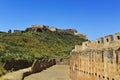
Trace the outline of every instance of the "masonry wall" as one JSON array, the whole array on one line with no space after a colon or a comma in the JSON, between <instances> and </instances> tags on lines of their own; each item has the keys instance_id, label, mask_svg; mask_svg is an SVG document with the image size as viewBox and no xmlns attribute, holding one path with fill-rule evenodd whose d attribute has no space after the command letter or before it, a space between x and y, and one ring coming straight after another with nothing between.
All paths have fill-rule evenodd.
<instances>
[{"instance_id":1,"label":"masonry wall","mask_svg":"<svg viewBox=\"0 0 120 80\"><path fill-rule=\"evenodd\" d=\"M40 72L46 69L47 68L52 67L50 66L56 65L56 60L54 59L38 59L34 61L30 69L24 72L23 71L22 79L20 80L24 80L25 77L30 75L34 73Z\"/></svg>"},{"instance_id":2,"label":"masonry wall","mask_svg":"<svg viewBox=\"0 0 120 80\"><path fill-rule=\"evenodd\" d=\"M110 35L103 37L105 38L100 38L92 42L90 41L84 42L82 46L75 46L75 48L70 54L70 78L73 80L120 80L120 33L116 33L114 36Z\"/></svg>"}]
</instances>

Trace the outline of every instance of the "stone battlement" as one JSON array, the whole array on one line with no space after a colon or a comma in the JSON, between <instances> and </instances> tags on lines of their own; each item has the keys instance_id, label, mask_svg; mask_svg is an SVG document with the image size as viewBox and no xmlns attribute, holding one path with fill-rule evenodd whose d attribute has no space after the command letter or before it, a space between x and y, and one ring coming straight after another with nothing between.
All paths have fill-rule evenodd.
<instances>
[{"instance_id":1,"label":"stone battlement","mask_svg":"<svg viewBox=\"0 0 120 80\"><path fill-rule=\"evenodd\" d=\"M76 45L75 47L75 51L79 52L80 51L90 49L88 50L92 49L99 50L100 49L104 49L111 48L115 49L120 47L120 32L116 33L114 34L116 35L108 35L104 37L99 38L94 41L87 41L82 43L82 46Z\"/></svg>"},{"instance_id":2,"label":"stone battlement","mask_svg":"<svg viewBox=\"0 0 120 80\"><path fill-rule=\"evenodd\" d=\"M83 42L81 46L79 45L75 45L75 50L74 48L70 54L70 76L72 80L120 80L120 32L116 33L115 33L114 37L113 35L109 35L102 38L99 38L94 41L89 41Z\"/></svg>"}]
</instances>

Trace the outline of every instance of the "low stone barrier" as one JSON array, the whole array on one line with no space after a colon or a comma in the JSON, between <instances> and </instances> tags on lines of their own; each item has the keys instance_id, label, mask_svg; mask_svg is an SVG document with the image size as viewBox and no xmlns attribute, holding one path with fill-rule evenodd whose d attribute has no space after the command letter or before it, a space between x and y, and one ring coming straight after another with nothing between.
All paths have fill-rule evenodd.
<instances>
[{"instance_id":1,"label":"low stone barrier","mask_svg":"<svg viewBox=\"0 0 120 80\"><path fill-rule=\"evenodd\" d=\"M24 80L25 77L30 75L31 74L39 72L46 69L47 68L48 68L56 64L56 60L54 59L38 59L34 61L31 67L24 69L20 69L22 70L15 71L8 73L7 74L2 76L1 78L0 76L0 80ZM16 75L16 76L15 77L15 75Z\"/></svg>"},{"instance_id":2,"label":"low stone barrier","mask_svg":"<svg viewBox=\"0 0 120 80\"><path fill-rule=\"evenodd\" d=\"M6 61L3 66L4 69L8 71L10 70L15 71L21 69L27 68L31 66L33 62L34 61L29 62L26 60L15 60L11 61Z\"/></svg>"},{"instance_id":3,"label":"low stone barrier","mask_svg":"<svg viewBox=\"0 0 120 80\"><path fill-rule=\"evenodd\" d=\"M23 77L22 80L24 80L25 77L31 74L39 72L46 69L47 68L48 68L56 64L56 60L54 59L43 59L41 60L35 60L32 65L31 70L23 73Z\"/></svg>"},{"instance_id":4,"label":"low stone barrier","mask_svg":"<svg viewBox=\"0 0 120 80\"><path fill-rule=\"evenodd\" d=\"M56 64L59 65L69 65L69 58L64 59L60 58L62 59L56 59Z\"/></svg>"}]
</instances>

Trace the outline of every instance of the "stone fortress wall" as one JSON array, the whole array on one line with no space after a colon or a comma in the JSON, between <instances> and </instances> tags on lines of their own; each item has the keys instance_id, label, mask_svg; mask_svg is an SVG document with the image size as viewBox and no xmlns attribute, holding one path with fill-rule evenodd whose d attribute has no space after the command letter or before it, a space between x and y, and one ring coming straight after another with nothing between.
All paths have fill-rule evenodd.
<instances>
[{"instance_id":1,"label":"stone fortress wall","mask_svg":"<svg viewBox=\"0 0 120 80\"><path fill-rule=\"evenodd\" d=\"M89 41L83 42L82 46L78 45L76 45L74 51L73 49L71 53L70 54L70 78L73 80L120 80L120 32L119 32L114 35L115 36L111 35L106 36L103 38L99 38L94 41Z\"/></svg>"},{"instance_id":2,"label":"stone fortress wall","mask_svg":"<svg viewBox=\"0 0 120 80\"><path fill-rule=\"evenodd\" d=\"M14 30L13 34L14 33L23 33L31 31L32 32L43 32L47 31L56 32L63 32L68 33L73 35L78 36L86 40L88 40L87 36L83 34L77 32L77 30L73 29L60 29L53 27L55 26L42 25L31 25L30 27L25 29L26 30ZM1 31L0 33L2 33Z\"/></svg>"}]
</instances>

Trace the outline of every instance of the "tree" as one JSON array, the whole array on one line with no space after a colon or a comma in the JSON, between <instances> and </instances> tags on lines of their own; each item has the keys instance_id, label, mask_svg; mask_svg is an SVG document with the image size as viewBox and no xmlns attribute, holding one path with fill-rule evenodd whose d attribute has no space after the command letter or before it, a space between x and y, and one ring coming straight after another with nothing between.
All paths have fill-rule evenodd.
<instances>
[{"instance_id":1,"label":"tree","mask_svg":"<svg viewBox=\"0 0 120 80\"><path fill-rule=\"evenodd\" d=\"M13 31L10 29L9 28L8 33L11 33Z\"/></svg>"}]
</instances>

